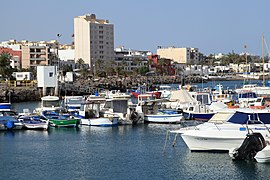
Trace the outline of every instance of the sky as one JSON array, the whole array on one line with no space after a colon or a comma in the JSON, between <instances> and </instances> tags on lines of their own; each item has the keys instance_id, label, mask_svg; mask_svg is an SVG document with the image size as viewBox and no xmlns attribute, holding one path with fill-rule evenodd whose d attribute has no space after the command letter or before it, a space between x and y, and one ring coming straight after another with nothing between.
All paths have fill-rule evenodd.
<instances>
[{"instance_id":1,"label":"sky","mask_svg":"<svg viewBox=\"0 0 270 180\"><path fill-rule=\"evenodd\" d=\"M270 0L165 0L61 0L12 0L1 2L0 9L0 15L2 22L0 28L0 41L6 41L10 39L36 41L46 41L57 39L56 33L63 34L59 39L60 43L67 44L72 42L73 26L73 17L89 14L96 14L98 19L107 19L110 23L114 24L115 47L121 46L136 50L148 50L156 53L157 46L193 47L197 48L205 55L221 53L225 54L235 52L235 53L248 52L248 53L261 56L262 52L262 41L261 39L263 32L265 37L265 55L268 51L267 47L270 45Z\"/></svg>"}]
</instances>

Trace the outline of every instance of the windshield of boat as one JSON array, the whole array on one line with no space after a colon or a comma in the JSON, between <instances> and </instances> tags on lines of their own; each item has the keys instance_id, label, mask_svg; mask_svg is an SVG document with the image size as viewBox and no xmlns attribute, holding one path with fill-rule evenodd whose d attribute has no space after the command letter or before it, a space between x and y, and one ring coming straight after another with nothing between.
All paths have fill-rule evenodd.
<instances>
[{"instance_id":1,"label":"windshield of boat","mask_svg":"<svg viewBox=\"0 0 270 180\"><path fill-rule=\"evenodd\" d=\"M60 103L57 99L57 101L43 101L43 107L60 107Z\"/></svg>"}]
</instances>

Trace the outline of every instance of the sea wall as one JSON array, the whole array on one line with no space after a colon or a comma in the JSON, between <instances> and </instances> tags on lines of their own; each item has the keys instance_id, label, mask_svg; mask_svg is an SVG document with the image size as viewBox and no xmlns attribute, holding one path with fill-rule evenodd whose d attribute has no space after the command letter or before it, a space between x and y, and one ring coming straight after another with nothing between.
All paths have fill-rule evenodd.
<instances>
[{"instance_id":1,"label":"sea wall","mask_svg":"<svg viewBox=\"0 0 270 180\"><path fill-rule=\"evenodd\" d=\"M184 78L177 76L159 76L151 77L139 76L134 77L111 77L90 79L88 80L78 78L74 83L59 83L59 90L60 96L71 95L85 95L94 93L98 89L119 90L123 92L127 92L127 89L131 89L135 87L143 86L147 86L148 90L154 90L160 84L177 84L196 83L200 83L202 80L202 78L193 76L189 76ZM35 85L31 86L0 86L0 102L15 102L36 101L40 101L40 98L44 95L42 94L43 90L36 87L38 86ZM54 91L52 89L49 91L47 91L47 94L53 95Z\"/></svg>"},{"instance_id":2,"label":"sea wall","mask_svg":"<svg viewBox=\"0 0 270 180\"><path fill-rule=\"evenodd\" d=\"M39 101L41 96L41 94L36 87L0 87L0 102L18 102L35 101Z\"/></svg>"}]
</instances>

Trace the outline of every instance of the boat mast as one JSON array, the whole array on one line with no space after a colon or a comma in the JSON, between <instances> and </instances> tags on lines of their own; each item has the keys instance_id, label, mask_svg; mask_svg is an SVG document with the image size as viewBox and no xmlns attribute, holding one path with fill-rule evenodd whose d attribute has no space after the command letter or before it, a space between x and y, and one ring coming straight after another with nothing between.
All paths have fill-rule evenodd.
<instances>
[{"instance_id":1,"label":"boat mast","mask_svg":"<svg viewBox=\"0 0 270 180\"><path fill-rule=\"evenodd\" d=\"M248 66L247 53L247 49L246 51L247 45L244 45L245 50L245 54L246 66L246 76L244 82L243 86L244 85L247 84L248 80Z\"/></svg>"},{"instance_id":2,"label":"boat mast","mask_svg":"<svg viewBox=\"0 0 270 180\"><path fill-rule=\"evenodd\" d=\"M263 68L262 66L263 74L263 85L265 88L265 82L264 69L264 32L262 35L262 60Z\"/></svg>"}]
</instances>

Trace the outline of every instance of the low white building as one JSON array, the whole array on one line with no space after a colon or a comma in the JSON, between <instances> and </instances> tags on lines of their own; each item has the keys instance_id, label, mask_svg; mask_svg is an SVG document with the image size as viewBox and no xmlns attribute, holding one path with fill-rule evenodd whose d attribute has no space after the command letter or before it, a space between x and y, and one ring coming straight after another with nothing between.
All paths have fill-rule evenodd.
<instances>
[{"instance_id":1,"label":"low white building","mask_svg":"<svg viewBox=\"0 0 270 180\"><path fill-rule=\"evenodd\" d=\"M37 79L38 87L43 87L41 88L48 87L56 87L58 83L57 66L37 66Z\"/></svg>"},{"instance_id":2,"label":"low white building","mask_svg":"<svg viewBox=\"0 0 270 180\"><path fill-rule=\"evenodd\" d=\"M190 66L186 66L185 68L185 72L184 70L185 75L195 74L198 75L208 75L209 73L209 68L208 66L198 65L192 65Z\"/></svg>"},{"instance_id":3,"label":"low white building","mask_svg":"<svg viewBox=\"0 0 270 180\"><path fill-rule=\"evenodd\" d=\"M32 73L30 72L15 72L15 75L16 81L27 80L32 80Z\"/></svg>"},{"instance_id":4,"label":"low white building","mask_svg":"<svg viewBox=\"0 0 270 180\"><path fill-rule=\"evenodd\" d=\"M60 59L60 60L65 61L74 61L75 63L75 50L73 49L61 49L58 51L58 55Z\"/></svg>"}]
</instances>

